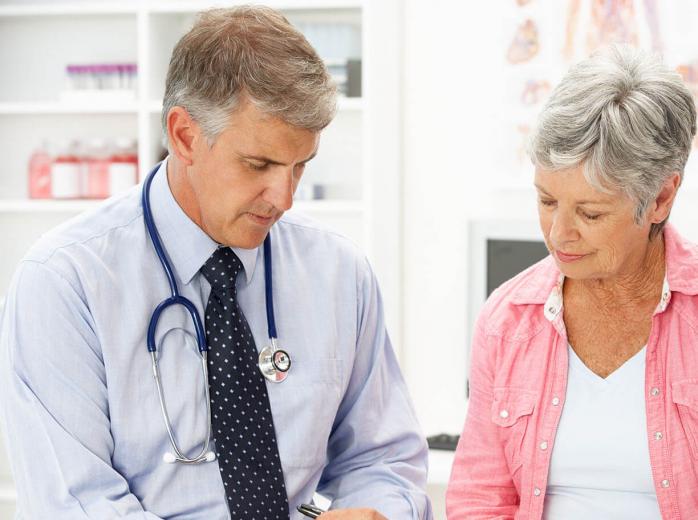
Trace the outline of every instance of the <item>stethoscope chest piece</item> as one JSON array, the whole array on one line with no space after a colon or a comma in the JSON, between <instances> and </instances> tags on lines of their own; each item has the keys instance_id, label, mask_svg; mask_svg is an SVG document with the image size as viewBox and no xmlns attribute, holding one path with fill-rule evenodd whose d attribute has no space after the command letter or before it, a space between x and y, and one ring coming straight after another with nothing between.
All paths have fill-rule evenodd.
<instances>
[{"instance_id":1,"label":"stethoscope chest piece","mask_svg":"<svg viewBox=\"0 0 698 520\"><path fill-rule=\"evenodd\" d=\"M259 369L263 376L269 381L275 383L279 383L285 380L291 367L291 361L290 357L286 351L278 348L273 344L266 347L259 353L258 364Z\"/></svg>"}]
</instances>

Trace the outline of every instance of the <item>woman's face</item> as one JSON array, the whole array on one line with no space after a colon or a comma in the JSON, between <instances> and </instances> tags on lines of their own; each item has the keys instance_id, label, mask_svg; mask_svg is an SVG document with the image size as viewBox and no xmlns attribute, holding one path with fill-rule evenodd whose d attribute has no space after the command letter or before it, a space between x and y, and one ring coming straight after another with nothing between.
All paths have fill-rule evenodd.
<instances>
[{"instance_id":1,"label":"woman's face","mask_svg":"<svg viewBox=\"0 0 698 520\"><path fill-rule=\"evenodd\" d=\"M605 193L596 189L587 182L583 174L583 166L561 171L550 171L536 168L535 183L538 194L538 206L539 218L546 244L562 273L572 279L594 279L609 278L621 275L631 275L641 269L648 245L651 222L649 211L640 224L635 222L634 203L622 193Z\"/></svg>"}]
</instances>

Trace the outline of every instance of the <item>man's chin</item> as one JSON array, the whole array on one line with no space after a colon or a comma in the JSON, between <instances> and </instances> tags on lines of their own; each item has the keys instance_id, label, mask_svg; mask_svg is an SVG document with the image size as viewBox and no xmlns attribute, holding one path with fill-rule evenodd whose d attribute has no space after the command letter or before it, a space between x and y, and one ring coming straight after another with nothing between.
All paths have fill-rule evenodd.
<instances>
[{"instance_id":1,"label":"man's chin","mask_svg":"<svg viewBox=\"0 0 698 520\"><path fill-rule=\"evenodd\" d=\"M268 229L255 229L253 230L247 230L243 233L235 233L226 237L226 245L230 247L235 247L245 249L254 249L262 245L269 231Z\"/></svg>"}]
</instances>

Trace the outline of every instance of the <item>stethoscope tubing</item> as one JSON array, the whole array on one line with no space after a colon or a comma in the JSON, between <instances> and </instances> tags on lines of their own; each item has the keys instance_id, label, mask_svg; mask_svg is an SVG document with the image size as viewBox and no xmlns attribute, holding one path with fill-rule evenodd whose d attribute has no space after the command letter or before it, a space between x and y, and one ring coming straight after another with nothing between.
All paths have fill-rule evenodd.
<instances>
[{"instance_id":1,"label":"stethoscope tubing","mask_svg":"<svg viewBox=\"0 0 698 520\"><path fill-rule=\"evenodd\" d=\"M147 231L159 260L167 277L171 295L156 306L149 322L147 333L147 347L150 354L153 374L156 384L160 406L167 432L174 454L166 453L164 457L166 462L178 462L186 464L195 464L214 460L215 456L209 450L212 425L207 361L209 348L206 339L203 323L195 306L191 301L180 294L174 273L165 249L162 244L152 213L150 202L150 187L161 163L159 163L151 171L145 180L141 195L144 219ZM163 311L174 305L184 305L192 319L196 332L197 346L201 356L202 373L204 384L207 415L207 432L205 441L199 454L192 458L186 457L180 448L175 437L165 402L158 360L158 354L155 342L155 335L158 321ZM283 377L277 381L282 381L290 365L290 359L285 351L280 350L286 357L289 365L284 369L279 369L273 360L278 347L276 343L277 335L274 315L272 279L271 238L268 233L264 241L264 255L265 297L268 331L271 347L272 372L281 371ZM263 371L266 379L273 380Z\"/></svg>"},{"instance_id":2,"label":"stethoscope tubing","mask_svg":"<svg viewBox=\"0 0 698 520\"><path fill-rule=\"evenodd\" d=\"M183 305L188 311L194 323L199 351L203 353L209 350L206 340L203 324L199 314L192 302L179 294L177 282L167 254L159 236L152 214L149 195L152 182L160 166L160 162L151 171L145 181L142 192L142 202L145 224L156 253L167 277L171 293L171 297L165 300L158 305L153 313L148 327L147 340L148 352L156 352L155 337L156 327L161 313L167 308L173 305ZM268 333L270 340L278 339L275 321L273 302L273 287L271 249L271 237L268 233L265 238L263 248L264 252L265 298L267 318Z\"/></svg>"}]
</instances>

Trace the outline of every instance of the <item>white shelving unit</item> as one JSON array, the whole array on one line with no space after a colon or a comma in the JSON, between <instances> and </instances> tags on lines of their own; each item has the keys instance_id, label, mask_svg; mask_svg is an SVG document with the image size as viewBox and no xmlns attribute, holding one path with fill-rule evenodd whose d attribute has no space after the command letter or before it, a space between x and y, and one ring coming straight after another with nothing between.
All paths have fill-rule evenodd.
<instances>
[{"instance_id":1,"label":"white shelving unit","mask_svg":"<svg viewBox=\"0 0 698 520\"><path fill-rule=\"evenodd\" d=\"M77 2L0 2L0 44L18 51L0 55L0 67L17 81L0 84L0 140L6 160L0 175L0 227L5 235L17 235L22 227L19 221L28 218L36 225L31 229L22 229L22 240L11 242L4 240L5 260L0 263L0 296L6 291L13 267L37 235L66 218L96 205L93 201L39 201L27 199L27 162L32 151L46 138L130 137L139 139L139 175L144 176L163 153L160 123L161 99L168 62L173 46L192 24L198 11L204 8L231 5L236 2L164 1L118 2L87 1ZM322 184L328 200L302 201L303 210L337 226L362 246L367 247L366 194L363 152L364 100L360 98L340 98L337 118L325 132L320 153L307 169L305 183ZM59 93L65 86L64 68L69 63L96 63L109 61L138 63L138 89L134 101L109 100L61 101ZM360 46L363 11L361 1L297 0L267 2L298 24L340 22L356 27Z\"/></svg>"},{"instance_id":2,"label":"white shelving unit","mask_svg":"<svg viewBox=\"0 0 698 520\"><path fill-rule=\"evenodd\" d=\"M138 138L140 177L148 172L161 153L160 113L165 74L173 46L189 27L200 9L235 5L235 1L128 0L120 2L96 0L79 2L0 0L0 46L13 52L0 53L0 71L11 80L0 83L0 149L5 159L0 175L0 296L1 302L18 261L42 233L75 215L98 205L100 201L78 200L29 200L27 194L27 163L32 152L46 138ZM298 28L322 22L348 24L356 28L362 62L362 98L340 98L336 120L324 131L319 155L308 167L303 182L324 185L325 200L297 200L292 211L307 213L352 238L366 251L379 278L383 292L387 320L396 350L400 351L401 236L400 211L401 136L396 130L400 124L400 0L369 2L358 0L269 0L263 3L281 10ZM61 101L60 93L66 82L64 70L68 63L101 63L105 62L138 63L138 86L133 101L108 100ZM11 518L16 498L6 455L0 444L0 519ZM334 60L337 56L326 56L318 49L323 58Z\"/></svg>"}]
</instances>

